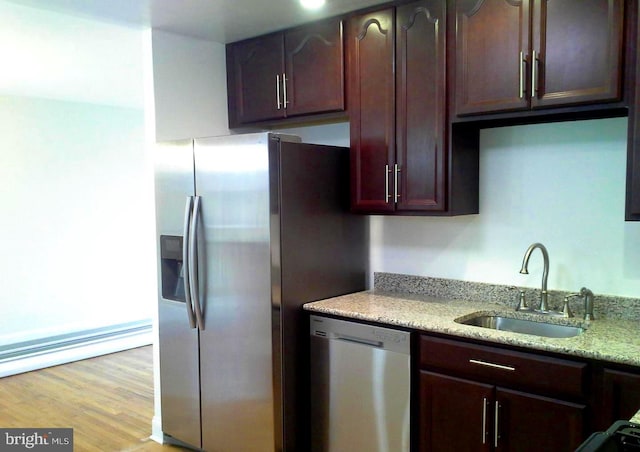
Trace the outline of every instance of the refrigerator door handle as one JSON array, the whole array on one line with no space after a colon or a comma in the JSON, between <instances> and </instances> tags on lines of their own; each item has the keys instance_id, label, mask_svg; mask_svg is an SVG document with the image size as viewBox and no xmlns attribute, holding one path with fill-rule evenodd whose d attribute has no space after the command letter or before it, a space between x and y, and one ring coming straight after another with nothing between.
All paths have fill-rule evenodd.
<instances>
[{"instance_id":1,"label":"refrigerator door handle","mask_svg":"<svg viewBox=\"0 0 640 452\"><path fill-rule=\"evenodd\" d=\"M189 255L190 277L190 287L197 324L199 329L204 331L204 320L200 301L199 286L198 257L198 230L200 213L201 197L196 195L194 199L193 214L190 226L189 241Z\"/></svg>"},{"instance_id":2,"label":"refrigerator door handle","mask_svg":"<svg viewBox=\"0 0 640 452\"><path fill-rule=\"evenodd\" d=\"M185 207L183 231L183 247L182 251L183 259L183 271L185 283L184 285L185 295L185 303L189 324L192 329L196 328L195 315L194 315L192 298L191 296L190 283L191 275L190 277L189 249L189 235L193 202L193 196L187 196Z\"/></svg>"}]
</instances>

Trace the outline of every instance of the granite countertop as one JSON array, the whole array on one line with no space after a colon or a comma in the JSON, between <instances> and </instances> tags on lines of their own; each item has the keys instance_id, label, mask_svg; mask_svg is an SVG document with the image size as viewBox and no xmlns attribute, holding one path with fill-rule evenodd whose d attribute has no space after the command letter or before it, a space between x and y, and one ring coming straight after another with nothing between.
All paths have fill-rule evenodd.
<instances>
[{"instance_id":1,"label":"granite countertop","mask_svg":"<svg viewBox=\"0 0 640 452\"><path fill-rule=\"evenodd\" d=\"M640 345L639 322L635 319L631 320L601 317L589 322L582 321L580 316L570 319L544 317L545 321L585 327L586 331L576 337L568 338L549 338L484 328L457 323L455 319L467 317L477 313L494 314L506 313L513 317L542 319L540 315L515 312L513 307L502 304L474 301L473 295L468 294L462 299L454 299L420 293L396 292L378 289L351 294L306 304L303 309L317 313L327 314L409 328L429 332L433 332L515 346L640 367ZM430 290L420 290L420 292L433 292L434 284L429 283ZM375 284L387 289L390 284ZM382 274L385 278L391 274Z\"/></svg>"}]
</instances>

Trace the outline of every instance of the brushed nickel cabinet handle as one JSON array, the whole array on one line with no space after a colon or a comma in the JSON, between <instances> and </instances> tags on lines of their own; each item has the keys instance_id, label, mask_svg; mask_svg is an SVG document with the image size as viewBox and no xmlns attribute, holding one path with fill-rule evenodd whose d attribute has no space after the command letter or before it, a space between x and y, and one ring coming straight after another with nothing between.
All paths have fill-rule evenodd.
<instances>
[{"instance_id":1,"label":"brushed nickel cabinet handle","mask_svg":"<svg viewBox=\"0 0 640 452\"><path fill-rule=\"evenodd\" d=\"M281 108L280 93L280 76L278 73L276 76L276 88L277 106L277 110L280 110Z\"/></svg>"},{"instance_id":2,"label":"brushed nickel cabinet handle","mask_svg":"<svg viewBox=\"0 0 640 452\"><path fill-rule=\"evenodd\" d=\"M482 416L482 445L486 444L486 427L487 403L487 399L483 397Z\"/></svg>"},{"instance_id":3,"label":"brushed nickel cabinet handle","mask_svg":"<svg viewBox=\"0 0 640 452\"><path fill-rule=\"evenodd\" d=\"M389 168L389 164L385 165L385 203L388 203L389 201L390 196L389 191L389 175L390 171Z\"/></svg>"},{"instance_id":4,"label":"brushed nickel cabinet handle","mask_svg":"<svg viewBox=\"0 0 640 452\"><path fill-rule=\"evenodd\" d=\"M283 108L286 109L289 102L288 100L287 91L287 79L285 73L282 74L283 88Z\"/></svg>"},{"instance_id":5,"label":"brushed nickel cabinet handle","mask_svg":"<svg viewBox=\"0 0 640 452\"><path fill-rule=\"evenodd\" d=\"M524 58L524 54L521 50L519 56L519 97L521 100L524 96L524 75L526 68L526 61Z\"/></svg>"},{"instance_id":6,"label":"brushed nickel cabinet handle","mask_svg":"<svg viewBox=\"0 0 640 452\"><path fill-rule=\"evenodd\" d=\"M499 410L500 406L498 401L496 401L495 404L495 417L494 422L495 420L494 429L494 447L498 449L499 431L499 426L498 428L499 420Z\"/></svg>"},{"instance_id":7,"label":"brushed nickel cabinet handle","mask_svg":"<svg viewBox=\"0 0 640 452\"><path fill-rule=\"evenodd\" d=\"M538 88L537 87L537 72L536 67L537 69L538 60L536 54L537 54L535 50L534 49L532 53L531 70L531 97L532 99L536 96Z\"/></svg>"},{"instance_id":8,"label":"brushed nickel cabinet handle","mask_svg":"<svg viewBox=\"0 0 640 452\"><path fill-rule=\"evenodd\" d=\"M401 171L398 165L399 164L394 164L394 203L398 203L400 196L398 189L398 173Z\"/></svg>"},{"instance_id":9,"label":"brushed nickel cabinet handle","mask_svg":"<svg viewBox=\"0 0 640 452\"><path fill-rule=\"evenodd\" d=\"M495 368L510 371L515 371L515 367L506 365L502 365L475 359L469 359L469 363L481 365L483 366Z\"/></svg>"}]
</instances>

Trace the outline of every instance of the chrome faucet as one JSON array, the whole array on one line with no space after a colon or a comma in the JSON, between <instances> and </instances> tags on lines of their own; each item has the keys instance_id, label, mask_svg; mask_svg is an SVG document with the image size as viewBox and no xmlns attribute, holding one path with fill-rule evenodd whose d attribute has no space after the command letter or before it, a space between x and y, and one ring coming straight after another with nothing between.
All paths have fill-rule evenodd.
<instances>
[{"instance_id":1,"label":"chrome faucet","mask_svg":"<svg viewBox=\"0 0 640 452\"><path fill-rule=\"evenodd\" d=\"M548 311L548 303L547 284L549 269L549 256L546 247L540 243L532 243L526 251L523 260L522 267L520 271L521 274L528 274L528 264L531 254L535 248L539 248L543 256L543 263L544 265L542 278L542 282L539 311Z\"/></svg>"}]
</instances>

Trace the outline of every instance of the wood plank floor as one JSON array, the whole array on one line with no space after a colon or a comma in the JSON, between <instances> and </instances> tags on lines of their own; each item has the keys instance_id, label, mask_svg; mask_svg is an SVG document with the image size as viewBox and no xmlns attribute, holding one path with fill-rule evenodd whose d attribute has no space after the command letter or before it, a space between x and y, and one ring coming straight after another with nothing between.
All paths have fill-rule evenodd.
<instances>
[{"instance_id":1,"label":"wood plank floor","mask_svg":"<svg viewBox=\"0 0 640 452\"><path fill-rule=\"evenodd\" d=\"M0 427L11 428L74 428L74 451L81 452L110 451L167 451L178 452L186 449L159 444L149 439L153 414L153 378L152 347L148 346L0 379Z\"/></svg>"}]
</instances>

